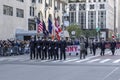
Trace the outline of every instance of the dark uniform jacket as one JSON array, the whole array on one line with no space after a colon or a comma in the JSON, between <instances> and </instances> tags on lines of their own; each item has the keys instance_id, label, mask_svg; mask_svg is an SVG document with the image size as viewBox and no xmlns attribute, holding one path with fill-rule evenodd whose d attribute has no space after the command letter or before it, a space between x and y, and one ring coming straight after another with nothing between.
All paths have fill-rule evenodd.
<instances>
[{"instance_id":1,"label":"dark uniform jacket","mask_svg":"<svg viewBox=\"0 0 120 80\"><path fill-rule=\"evenodd\" d=\"M37 49L42 49L42 40L38 40L36 43L37 47L36 45Z\"/></svg>"},{"instance_id":2,"label":"dark uniform jacket","mask_svg":"<svg viewBox=\"0 0 120 80\"><path fill-rule=\"evenodd\" d=\"M59 44L57 40L55 43L54 41L54 50L58 50L59 46Z\"/></svg>"},{"instance_id":3,"label":"dark uniform jacket","mask_svg":"<svg viewBox=\"0 0 120 80\"><path fill-rule=\"evenodd\" d=\"M65 51L65 49L67 46L67 44L65 40L61 40L59 43L60 51Z\"/></svg>"},{"instance_id":4,"label":"dark uniform jacket","mask_svg":"<svg viewBox=\"0 0 120 80\"><path fill-rule=\"evenodd\" d=\"M52 51L52 41L48 41L48 51Z\"/></svg>"},{"instance_id":5,"label":"dark uniform jacket","mask_svg":"<svg viewBox=\"0 0 120 80\"><path fill-rule=\"evenodd\" d=\"M31 40L29 45L30 49L35 49L36 45L36 41L33 41Z\"/></svg>"},{"instance_id":6,"label":"dark uniform jacket","mask_svg":"<svg viewBox=\"0 0 120 80\"><path fill-rule=\"evenodd\" d=\"M104 42L100 42L100 49L104 50L105 48L106 43Z\"/></svg>"},{"instance_id":7,"label":"dark uniform jacket","mask_svg":"<svg viewBox=\"0 0 120 80\"><path fill-rule=\"evenodd\" d=\"M42 43L42 48L45 52L47 49L48 45L46 44L48 44L47 40L43 40Z\"/></svg>"},{"instance_id":8,"label":"dark uniform jacket","mask_svg":"<svg viewBox=\"0 0 120 80\"><path fill-rule=\"evenodd\" d=\"M97 48L97 43L95 42L92 43L92 48L95 49Z\"/></svg>"},{"instance_id":9,"label":"dark uniform jacket","mask_svg":"<svg viewBox=\"0 0 120 80\"><path fill-rule=\"evenodd\" d=\"M110 46L111 49L115 49L116 45L116 42L112 42L111 41Z\"/></svg>"}]
</instances>

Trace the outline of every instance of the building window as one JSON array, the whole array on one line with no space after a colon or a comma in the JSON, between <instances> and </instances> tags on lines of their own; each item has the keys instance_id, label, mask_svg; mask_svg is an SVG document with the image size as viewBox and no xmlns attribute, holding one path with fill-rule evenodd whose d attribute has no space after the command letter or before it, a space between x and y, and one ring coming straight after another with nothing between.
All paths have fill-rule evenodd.
<instances>
[{"instance_id":1,"label":"building window","mask_svg":"<svg viewBox=\"0 0 120 80\"><path fill-rule=\"evenodd\" d=\"M85 0L68 0L69 3L78 2L83 3L87 1Z\"/></svg>"},{"instance_id":2,"label":"building window","mask_svg":"<svg viewBox=\"0 0 120 80\"><path fill-rule=\"evenodd\" d=\"M24 0L18 0L16 1L24 2Z\"/></svg>"},{"instance_id":3,"label":"building window","mask_svg":"<svg viewBox=\"0 0 120 80\"><path fill-rule=\"evenodd\" d=\"M106 11L99 11L98 14L98 25L101 29L105 29L106 27Z\"/></svg>"},{"instance_id":4,"label":"building window","mask_svg":"<svg viewBox=\"0 0 120 80\"><path fill-rule=\"evenodd\" d=\"M34 7L30 7L30 16L34 16L34 11L35 13L34 8Z\"/></svg>"},{"instance_id":5,"label":"building window","mask_svg":"<svg viewBox=\"0 0 120 80\"><path fill-rule=\"evenodd\" d=\"M105 5L104 4L100 4L100 9L105 9Z\"/></svg>"},{"instance_id":6,"label":"building window","mask_svg":"<svg viewBox=\"0 0 120 80\"><path fill-rule=\"evenodd\" d=\"M106 0L103 1L106 2Z\"/></svg>"},{"instance_id":7,"label":"building window","mask_svg":"<svg viewBox=\"0 0 120 80\"><path fill-rule=\"evenodd\" d=\"M94 4L92 4L91 6L90 4L90 9L94 9Z\"/></svg>"},{"instance_id":8,"label":"building window","mask_svg":"<svg viewBox=\"0 0 120 80\"><path fill-rule=\"evenodd\" d=\"M16 16L19 17L23 18L24 16L24 10L22 9L18 9L17 7L16 12Z\"/></svg>"},{"instance_id":9,"label":"building window","mask_svg":"<svg viewBox=\"0 0 120 80\"><path fill-rule=\"evenodd\" d=\"M95 29L96 27L96 12L94 11L89 11L88 14L88 29Z\"/></svg>"},{"instance_id":10,"label":"building window","mask_svg":"<svg viewBox=\"0 0 120 80\"><path fill-rule=\"evenodd\" d=\"M75 24L76 22L76 12L69 12L70 16L70 24Z\"/></svg>"},{"instance_id":11,"label":"building window","mask_svg":"<svg viewBox=\"0 0 120 80\"><path fill-rule=\"evenodd\" d=\"M61 2L57 1L57 9L60 10L60 3Z\"/></svg>"},{"instance_id":12,"label":"building window","mask_svg":"<svg viewBox=\"0 0 120 80\"><path fill-rule=\"evenodd\" d=\"M32 0L32 3L36 3L36 0Z\"/></svg>"},{"instance_id":13,"label":"building window","mask_svg":"<svg viewBox=\"0 0 120 80\"><path fill-rule=\"evenodd\" d=\"M52 6L52 0L49 0L49 6L53 7Z\"/></svg>"},{"instance_id":14,"label":"building window","mask_svg":"<svg viewBox=\"0 0 120 80\"><path fill-rule=\"evenodd\" d=\"M93 1L96 2L96 0Z\"/></svg>"},{"instance_id":15,"label":"building window","mask_svg":"<svg viewBox=\"0 0 120 80\"><path fill-rule=\"evenodd\" d=\"M28 19L28 30L31 31L35 31L36 29L36 25L35 20L31 19Z\"/></svg>"},{"instance_id":16,"label":"building window","mask_svg":"<svg viewBox=\"0 0 120 80\"><path fill-rule=\"evenodd\" d=\"M101 0L98 0L98 2L101 2Z\"/></svg>"},{"instance_id":17,"label":"building window","mask_svg":"<svg viewBox=\"0 0 120 80\"><path fill-rule=\"evenodd\" d=\"M38 3L42 3L42 0L38 0Z\"/></svg>"},{"instance_id":18,"label":"building window","mask_svg":"<svg viewBox=\"0 0 120 80\"><path fill-rule=\"evenodd\" d=\"M91 0L88 1L91 2Z\"/></svg>"},{"instance_id":19,"label":"building window","mask_svg":"<svg viewBox=\"0 0 120 80\"><path fill-rule=\"evenodd\" d=\"M82 29L86 29L86 11L79 11L78 15L79 14L78 18L79 24L79 25L81 28Z\"/></svg>"},{"instance_id":20,"label":"building window","mask_svg":"<svg viewBox=\"0 0 120 80\"><path fill-rule=\"evenodd\" d=\"M4 15L8 15L13 16L13 7L7 6L8 5L3 5L3 13Z\"/></svg>"},{"instance_id":21,"label":"building window","mask_svg":"<svg viewBox=\"0 0 120 80\"><path fill-rule=\"evenodd\" d=\"M65 4L62 4L62 11L66 11L65 8Z\"/></svg>"},{"instance_id":22,"label":"building window","mask_svg":"<svg viewBox=\"0 0 120 80\"><path fill-rule=\"evenodd\" d=\"M79 10L86 10L86 5L84 4L79 4Z\"/></svg>"},{"instance_id":23,"label":"building window","mask_svg":"<svg viewBox=\"0 0 120 80\"><path fill-rule=\"evenodd\" d=\"M69 7L69 11L76 11L76 4L70 4Z\"/></svg>"}]
</instances>

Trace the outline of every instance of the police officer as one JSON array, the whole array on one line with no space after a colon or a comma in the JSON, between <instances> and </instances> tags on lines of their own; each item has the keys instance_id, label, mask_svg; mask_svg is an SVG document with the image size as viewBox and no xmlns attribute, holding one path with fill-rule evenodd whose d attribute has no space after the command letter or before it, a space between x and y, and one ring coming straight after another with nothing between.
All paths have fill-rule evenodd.
<instances>
[{"instance_id":1,"label":"police officer","mask_svg":"<svg viewBox=\"0 0 120 80\"><path fill-rule=\"evenodd\" d=\"M86 40L83 42L85 43L86 53L85 51L86 55L88 55L87 49L88 47L88 41Z\"/></svg>"},{"instance_id":2,"label":"police officer","mask_svg":"<svg viewBox=\"0 0 120 80\"><path fill-rule=\"evenodd\" d=\"M58 59L57 60L59 59L58 49L59 47L59 44L56 38L54 41L54 60Z\"/></svg>"},{"instance_id":3,"label":"police officer","mask_svg":"<svg viewBox=\"0 0 120 80\"><path fill-rule=\"evenodd\" d=\"M36 59L38 59L38 56L41 60L42 56L41 58L42 54L42 51L41 53L42 47L42 41L40 37L39 36L37 41L36 42L37 47L36 45L37 49Z\"/></svg>"},{"instance_id":4,"label":"police officer","mask_svg":"<svg viewBox=\"0 0 120 80\"><path fill-rule=\"evenodd\" d=\"M92 47L94 57L96 54L97 45L97 41L96 40L92 42Z\"/></svg>"},{"instance_id":5,"label":"police officer","mask_svg":"<svg viewBox=\"0 0 120 80\"><path fill-rule=\"evenodd\" d=\"M66 52L65 54L66 47L67 45L65 40L63 39L65 38L62 38L59 44L60 46L60 60L62 60L63 56L65 61L66 58Z\"/></svg>"},{"instance_id":6,"label":"police officer","mask_svg":"<svg viewBox=\"0 0 120 80\"><path fill-rule=\"evenodd\" d=\"M100 55L103 56L104 56L105 50L105 44L106 44L104 40L103 39L100 43L100 47L101 51Z\"/></svg>"},{"instance_id":7,"label":"police officer","mask_svg":"<svg viewBox=\"0 0 120 80\"><path fill-rule=\"evenodd\" d=\"M51 39L49 39L48 42L48 59L52 59L53 58L53 54L52 43L53 43Z\"/></svg>"},{"instance_id":8,"label":"police officer","mask_svg":"<svg viewBox=\"0 0 120 80\"><path fill-rule=\"evenodd\" d=\"M86 55L86 50L85 45L84 38L81 38L80 45L80 58L81 60L83 56L84 59Z\"/></svg>"},{"instance_id":9,"label":"police officer","mask_svg":"<svg viewBox=\"0 0 120 80\"><path fill-rule=\"evenodd\" d=\"M42 41L42 60L47 59L47 41L45 37Z\"/></svg>"},{"instance_id":10,"label":"police officer","mask_svg":"<svg viewBox=\"0 0 120 80\"><path fill-rule=\"evenodd\" d=\"M35 59L35 46L36 48L35 44L36 46L36 42L34 38L35 37L32 37L29 45L30 49L30 59Z\"/></svg>"},{"instance_id":11,"label":"police officer","mask_svg":"<svg viewBox=\"0 0 120 80\"><path fill-rule=\"evenodd\" d=\"M116 46L116 43L114 39L111 43L110 41L110 50L111 48L112 55L114 55Z\"/></svg>"}]
</instances>

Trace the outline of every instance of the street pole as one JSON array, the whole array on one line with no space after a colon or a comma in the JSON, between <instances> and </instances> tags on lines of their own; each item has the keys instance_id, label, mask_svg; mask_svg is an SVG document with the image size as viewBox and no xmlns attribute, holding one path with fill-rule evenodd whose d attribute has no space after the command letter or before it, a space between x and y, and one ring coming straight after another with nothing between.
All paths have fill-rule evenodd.
<instances>
[{"instance_id":1,"label":"street pole","mask_svg":"<svg viewBox=\"0 0 120 80\"><path fill-rule=\"evenodd\" d=\"M64 24L65 26L64 21L65 15L64 17L65 12L63 12L63 36L65 40L64 29L65 27Z\"/></svg>"},{"instance_id":2,"label":"street pole","mask_svg":"<svg viewBox=\"0 0 120 80\"><path fill-rule=\"evenodd\" d=\"M116 36L116 0L114 0L114 36Z\"/></svg>"},{"instance_id":3,"label":"street pole","mask_svg":"<svg viewBox=\"0 0 120 80\"><path fill-rule=\"evenodd\" d=\"M36 3L34 3L34 8L35 12L34 16L35 15L34 17L36 30L36 36L35 34L36 37L35 38L37 39L38 28L37 19L38 18L37 15L37 10Z\"/></svg>"}]
</instances>

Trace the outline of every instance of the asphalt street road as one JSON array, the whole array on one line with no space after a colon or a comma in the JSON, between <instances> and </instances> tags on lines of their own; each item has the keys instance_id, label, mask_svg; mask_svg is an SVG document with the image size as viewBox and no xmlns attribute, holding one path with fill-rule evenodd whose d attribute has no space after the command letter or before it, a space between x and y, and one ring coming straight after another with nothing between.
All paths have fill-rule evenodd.
<instances>
[{"instance_id":1,"label":"asphalt street road","mask_svg":"<svg viewBox=\"0 0 120 80\"><path fill-rule=\"evenodd\" d=\"M120 50L117 50L115 56L111 56L110 51L106 51L106 55L104 56L99 56L99 54L95 56L89 55L86 58L86 59L79 60L79 57L75 56L68 57L67 60L63 61L53 61L43 60L45 61L37 60L29 60L29 56L28 55L18 56L4 57L0 57L0 80L120 80L120 57L119 52Z\"/></svg>"}]
</instances>

